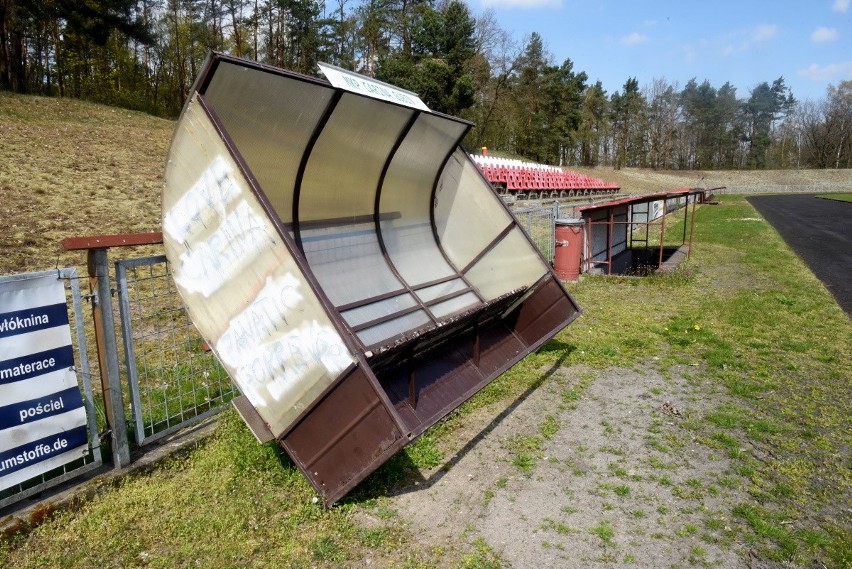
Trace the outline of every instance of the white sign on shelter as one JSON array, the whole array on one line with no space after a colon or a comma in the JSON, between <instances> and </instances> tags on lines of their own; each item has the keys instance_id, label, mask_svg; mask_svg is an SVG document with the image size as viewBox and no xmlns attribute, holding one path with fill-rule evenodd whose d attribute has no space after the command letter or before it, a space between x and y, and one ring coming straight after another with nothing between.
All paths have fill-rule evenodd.
<instances>
[{"instance_id":1,"label":"white sign on shelter","mask_svg":"<svg viewBox=\"0 0 852 569\"><path fill-rule=\"evenodd\" d=\"M73 350L63 281L55 276L48 276L0 283L0 490L6 489L82 457L88 453L88 438L85 409L74 369Z\"/></svg>"},{"instance_id":2,"label":"white sign on shelter","mask_svg":"<svg viewBox=\"0 0 852 569\"><path fill-rule=\"evenodd\" d=\"M414 93L337 67L326 63L318 63L319 67L331 84L337 88L367 96L372 98L394 103L428 112L430 111L427 105Z\"/></svg>"}]
</instances>

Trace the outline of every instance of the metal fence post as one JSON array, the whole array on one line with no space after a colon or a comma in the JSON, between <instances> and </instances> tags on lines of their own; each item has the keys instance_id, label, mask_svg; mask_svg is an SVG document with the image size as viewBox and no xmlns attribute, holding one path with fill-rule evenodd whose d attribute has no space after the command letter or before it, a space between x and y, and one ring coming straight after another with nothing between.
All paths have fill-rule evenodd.
<instances>
[{"instance_id":1,"label":"metal fence post","mask_svg":"<svg viewBox=\"0 0 852 569\"><path fill-rule=\"evenodd\" d=\"M107 249L102 247L88 250L87 261L91 287L95 295L92 304L99 364L106 412L112 435L112 455L115 467L124 467L130 463L130 457L126 423L121 386L120 372L112 304Z\"/></svg>"}]
</instances>

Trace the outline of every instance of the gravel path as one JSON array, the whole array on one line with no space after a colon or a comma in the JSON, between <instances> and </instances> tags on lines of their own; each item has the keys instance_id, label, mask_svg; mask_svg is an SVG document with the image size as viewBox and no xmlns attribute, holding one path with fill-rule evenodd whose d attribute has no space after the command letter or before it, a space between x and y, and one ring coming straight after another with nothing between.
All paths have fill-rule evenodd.
<instances>
[{"instance_id":1,"label":"gravel path","mask_svg":"<svg viewBox=\"0 0 852 569\"><path fill-rule=\"evenodd\" d=\"M403 520L410 524L415 540L426 550L454 545L444 559L446 567L458 566L458 551L483 540L504 567L608 567L625 564L641 567L709 566L758 567L738 542L729 515L734 505L744 499L744 480L734 472L725 453L697 442L694 430L707 410L726 396L690 377L695 368L685 365L663 374L652 369L613 369L602 372L559 368L545 385L526 394L505 412L482 410L464 420L470 431L457 434L462 447L449 450L447 465L425 473L391 501Z\"/></svg>"}]
</instances>

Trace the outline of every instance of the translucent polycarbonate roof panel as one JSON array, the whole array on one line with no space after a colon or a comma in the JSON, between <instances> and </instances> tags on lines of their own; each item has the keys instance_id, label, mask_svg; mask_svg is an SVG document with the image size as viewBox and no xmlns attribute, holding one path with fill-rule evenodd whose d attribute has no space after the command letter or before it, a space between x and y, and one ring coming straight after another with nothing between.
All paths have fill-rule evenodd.
<instances>
[{"instance_id":1,"label":"translucent polycarbonate roof panel","mask_svg":"<svg viewBox=\"0 0 852 569\"><path fill-rule=\"evenodd\" d=\"M335 92L317 84L269 72L256 72L236 63L220 62L205 89L205 98L220 120L281 220L289 223L292 219L293 196L301 159L312 136L314 127L321 119ZM281 96L281 92L287 92L289 96Z\"/></svg>"},{"instance_id":2,"label":"translucent polycarbonate roof panel","mask_svg":"<svg viewBox=\"0 0 852 569\"><path fill-rule=\"evenodd\" d=\"M464 132L464 125L421 114L412 126L405 139L396 150L382 185L380 208L381 213L399 212L399 216L385 216L380 221L384 243L391 260L401 276L413 287L457 272L448 264L435 239L432 222L432 190L443 160L454 148L454 143Z\"/></svg>"},{"instance_id":3,"label":"translucent polycarbonate roof panel","mask_svg":"<svg viewBox=\"0 0 852 569\"><path fill-rule=\"evenodd\" d=\"M451 262L459 269L465 267L487 248L500 232L515 221L504 207L490 192L470 190L487 184L481 177L477 168L462 150L458 149L454 152L443 171L437 187L434 203L434 222L439 240Z\"/></svg>"},{"instance_id":4,"label":"translucent polycarbonate roof panel","mask_svg":"<svg viewBox=\"0 0 852 569\"><path fill-rule=\"evenodd\" d=\"M243 394L237 408L259 439L276 438L327 503L337 500L402 447L571 322L581 312L540 253L460 145L471 123L431 111L415 94L332 66L322 66L331 82L219 54L210 55L178 123L169 156L163 194L163 236L174 277L192 320Z\"/></svg>"},{"instance_id":5,"label":"translucent polycarbonate roof panel","mask_svg":"<svg viewBox=\"0 0 852 569\"><path fill-rule=\"evenodd\" d=\"M365 345L369 346L381 343L382 341L399 335L401 330L405 331L418 329L430 323L430 317L422 309L414 312L400 315L392 320L385 322L381 322L358 332L359 337Z\"/></svg>"},{"instance_id":6,"label":"translucent polycarbonate roof panel","mask_svg":"<svg viewBox=\"0 0 852 569\"><path fill-rule=\"evenodd\" d=\"M415 292L422 301L427 303L447 295L465 290L469 287L466 282L459 278L421 288Z\"/></svg>"},{"instance_id":7,"label":"translucent polycarbonate roof panel","mask_svg":"<svg viewBox=\"0 0 852 569\"><path fill-rule=\"evenodd\" d=\"M375 201L383 169L400 135L413 114L412 110L394 106L384 109L388 104L345 93L337 104L311 150L300 189L298 206L300 222L338 220L353 217L368 216L372 221L375 211Z\"/></svg>"},{"instance_id":8,"label":"translucent polycarbonate roof panel","mask_svg":"<svg viewBox=\"0 0 852 569\"><path fill-rule=\"evenodd\" d=\"M316 277L331 301L336 306L340 306L400 289L403 285L393 272L381 250L376 232L375 224L371 222L362 222L344 226L327 226L308 229L300 229L304 253Z\"/></svg>"},{"instance_id":9,"label":"translucent polycarbonate roof panel","mask_svg":"<svg viewBox=\"0 0 852 569\"><path fill-rule=\"evenodd\" d=\"M436 318L441 319L469 308L475 306L480 303L479 297L475 294L471 292L467 292L459 296L455 296L429 306L432 313Z\"/></svg>"},{"instance_id":10,"label":"translucent polycarbonate roof panel","mask_svg":"<svg viewBox=\"0 0 852 569\"><path fill-rule=\"evenodd\" d=\"M549 268L535 251L531 251L528 245L529 241L519 227L515 227L469 269L466 275L470 282L478 289L485 299L491 300L518 289L530 287L540 278L549 272Z\"/></svg>"},{"instance_id":11,"label":"translucent polycarbonate roof panel","mask_svg":"<svg viewBox=\"0 0 852 569\"><path fill-rule=\"evenodd\" d=\"M186 107L173 140L166 171L166 189L163 201L163 224L164 242L174 278L192 319L244 396L250 401L273 434L280 435L313 400L355 361L290 251L262 207L208 115L199 96L195 95Z\"/></svg>"},{"instance_id":12,"label":"translucent polycarbonate roof panel","mask_svg":"<svg viewBox=\"0 0 852 569\"><path fill-rule=\"evenodd\" d=\"M383 300L376 301L360 306L354 308L341 311L346 322L353 327L358 327L376 319L385 316L391 315L418 306L417 301L412 294L405 292Z\"/></svg>"}]
</instances>

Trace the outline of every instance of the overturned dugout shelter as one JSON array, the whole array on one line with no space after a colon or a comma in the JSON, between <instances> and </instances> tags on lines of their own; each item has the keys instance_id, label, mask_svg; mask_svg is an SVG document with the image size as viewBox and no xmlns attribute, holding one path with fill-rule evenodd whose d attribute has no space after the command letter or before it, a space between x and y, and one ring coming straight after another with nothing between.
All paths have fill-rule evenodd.
<instances>
[{"instance_id":1,"label":"overturned dugout shelter","mask_svg":"<svg viewBox=\"0 0 852 569\"><path fill-rule=\"evenodd\" d=\"M236 407L260 441L277 440L327 503L336 501L401 448L578 317L580 309L459 143L472 124L430 110L413 94L327 65L323 68L330 82L214 53L203 68L177 126L167 162L163 201L163 237L174 278L191 318L242 393Z\"/></svg>"}]
</instances>

